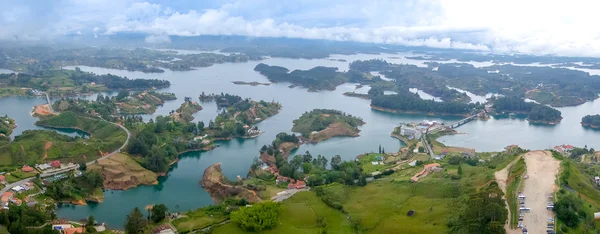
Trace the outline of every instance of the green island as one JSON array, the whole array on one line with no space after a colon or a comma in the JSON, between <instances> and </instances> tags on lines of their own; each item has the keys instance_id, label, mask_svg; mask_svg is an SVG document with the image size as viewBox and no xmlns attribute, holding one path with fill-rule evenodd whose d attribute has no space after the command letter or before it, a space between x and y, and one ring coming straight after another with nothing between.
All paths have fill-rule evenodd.
<instances>
[{"instance_id":1,"label":"green island","mask_svg":"<svg viewBox=\"0 0 600 234\"><path fill-rule=\"evenodd\" d=\"M84 48L57 48L45 47L32 52L27 48L18 47L16 48L0 48L0 52L9 58L0 63L0 67L19 72L34 73L41 70L52 68L67 66L86 66L99 67L132 71L139 71L147 73L161 73L165 71L160 68L166 68L175 71L183 71L192 70L196 67L207 67L215 64L231 62L246 62L254 60L262 60L262 56L249 55L236 53L228 55L217 54L213 53L181 54L171 50L165 51L154 50L142 48L138 48L131 50L127 49L86 47Z\"/></svg>"},{"instance_id":2,"label":"green island","mask_svg":"<svg viewBox=\"0 0 600 234\"><path fill-rule=\"evenodd\" d=\"M599 129L600 127L600 115L596 114L597 115L587 115L583 117L582 116L581 124L582 126L587 127L594 129Z\"/></svg>"},{"instance_id":3,"label":"green island","mask_svg":"<svg viewBox=\"0 0 600 234\"><path fill-rule=\"evenodd\" d=\"M295 132L301 133L303 137L307 138L308 142L315 143L337 136L349 136L354 137L358 136L359 131L358 127L366 123L361 118L350 115L337 110L325 109L316 109L309 112L306 112L297 119L293 121L292 131Z\"/></svg>"},{"instance_id":4,"label":"green island","mask_svg":"<svg viewBox=\"0 0 600 234\"><path fill-rule=\"evenodd\" d=\"M176 121L189 122L193 120L194 119L193 114L197 113L203 109L201 105L195 102L189 97L185 97L185 101L181 104L179 108L171 112L171 117Z\"/></svg>"},{"instance_id":5,"label":"green island","mask_svg":"<svg viewBox=\"0 0 600 234\"><path fill-rule=\"evenodd\" d=\"M31 74L27 73L22 73L0 74L0 85L1 83L0 94L7 95L17 95L21 94L38 96L43 95L42 91L51 96L69 96L114 90L146 90L156 88L165 88L171 86L169 81L153 79L130 79L109 74L105 75L97 75L93 73L84 72L77 68L74 70L42 70Z\"/></svg>"},{"instance_id":6,"label":"green island","mask_svg":"<svg viewBox=\"0 0 600 234\"><path fill-rule=\"evenodd\" d=\"M220 98L216 99L218 107L226 108L216 117L214 122L210 121L207 131L210 135L221 139L242 138L251 138L258 137L262 132L254 125L271 116L278 114L282 107L281 104L276 102L254 101L250 99L242 99L240 96L225 94Z\"/></svg>"},{"instance_id":7,"label":"green island","mask_svg":"<svg viewBox=\"0 0 600 234\"><path fill-rule=\"evenodd\" d=\"M337 68L331 67L322 67L324 66L315 67L309 70L295 70L290 72L287 68L276 66L271 66L261 63L254 68L254 70L267 77L272 83L284 82L288 82L295 86L301 86L307 88L311 92L317 92L323 90L335 90L336 87L344 83L349 82L371 83L377 81L374 77L352 72L339 72Z\"/></svg>"},{"instance_id":8,"label":"green island","mask_svg":"<svg viewBox=\"0 0 600 234\"><path fill-rule=\"evenodd\" d=\"M138 92L120 91L117 96L111 97L98 94L96 101L92 101L84 99L78 99L64 98L55 102L52 106L53 109L59 112L70 111L87 116L92 117L99 116L105 119L114 119L115 116L120 115L145 114L151 114L155 112L157 107L164 104L165 101L177 99L173 93L166 93L151 91Z\"/></svg>"},{"instance_id":9,"label":"green island","mask_svg":"<svg viewBox=\"0 0 600 234\"><path fill-rule=\"evenodd\" d=\"M417 113L431 115L452 115L465 116L477 112L482 109L482 106L477 104L468 104L457 102L436 102L432 100L423 100L418 95L407 91L397 93L399 94L389 95L383 95L383 90L381 93L373 95L371 102L371 107L376 110L396 113Z\"/></svg>"},{"instance_id":10,"label":"green island","mask_svg":"<svg viewBox=\"0 0 600 234\"><path fill-rule=\"evenodd\" d=\"M560 122L562 118L560 111L548 106L540 104L530 102L526 102L522 99L514 96L507 97L503 97L497 98L492 101L492 107L496 114L525 114L527 119L531 123L538 123L554 125Z\"/></svg>"}]
</instances>

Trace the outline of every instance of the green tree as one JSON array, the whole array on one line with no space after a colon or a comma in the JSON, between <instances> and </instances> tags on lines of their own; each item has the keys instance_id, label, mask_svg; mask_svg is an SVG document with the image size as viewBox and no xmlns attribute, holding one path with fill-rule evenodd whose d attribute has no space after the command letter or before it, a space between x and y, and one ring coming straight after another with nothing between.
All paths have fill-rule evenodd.
<instances>
[{"instance_id":1,"label":"green tree","mask_svg":"<svg viewBox=\"0 0 600 234\"><path fill-rule=\"evenodd\" d=\"M86 223L85 226L86 233L95 233L96 231L96 229L94 228L96 221L94 217L90 215L88 218Z\"/></svg>"},{"instance_id":2,"label":"green tree","mask_svg":"<svg viewBox=\"0 0 600 234\"><path fill-rule=\"evenodd\" d=\"M157 223L163 220L166 216L168 209L164 204L157 204L159 205L154 205L152 209L151 210L151 217L150 217L153 222Z\"/></svg>"},{"instance_id":3,"label":"green tree","mask_svg":"<svg viewBox=\"0 0 600 234\"><path fill-rule=\"evenodd\" d=\"M304 173L306 174L310 173L311 169L312 171L312 166L314 165L310 164L312 163L306 162L302 164L302 168Z\"/></svg>"},{"instance_id":4,"label":"green tree","mask_svg":"<svg viewBox=\"0 0 600 234\"><path fill-rule=\"evenodd\" d=\"M336 156L332 157L330 164L331 166L334 170L338 170L339 168L339 166L342 162L341 156L339 155L334 155Z\"/></svg>"},{"instance_id":5,"label":"green tree","mask_svg":"<svg viewBox=\"0 0 600 234\"><path fill-rule=\"evenodd\" d=\"M143 216L143 215L137 207L133 209L133 210L126 218L125 229L126 233L131 234L139 234L143 233L147 223Z\"/></svg>"},{"instance_id":6,"label":"green tree","mask_svg":"<svg viewBox=\"0 0 600 234\"><path fill-rule=\"evenodd\" d=\"M277 223L279 208L279 204L271 201L265 201L267 202L257 203L250 207L243 207L238 210L231 213L230 217L232 222L236 224L241 228L246 231L254 232L258 232L264 230L274 227Z\"/></svg>"},{"instance_id":7,"label":"green tree","mask_svg":"<svg viewBox=\"0 0 600 234\"><path fill-rule=\"evenodd\" d=\"M87 171L84 177L87 183L91 186L95 188L97 187L101 187L103 184L103 178L101 174L99 172L95 171L89 171L88 173Z\"/></svg>"},{"instance_id":8,"label":"green tree","mask_svg":"<svg viewBox=\"0 0 600 234\"><path fill-rule=\"evenodd\" d=\"M79 164L79 170L84 171L88 170L87 169L87 166L85 162L83 162Z\"/></svg>"},{"instance_id":9,"label":"green tree","mask_svg":"<svg viewBox=\"0 0 600 234\"><path fill-rule=\"evenodd\" d=\"M458 175L462 176L463 172L462 166L460 165L459 164L458 169L457 171Z\"/></svg>"}]
</instances>

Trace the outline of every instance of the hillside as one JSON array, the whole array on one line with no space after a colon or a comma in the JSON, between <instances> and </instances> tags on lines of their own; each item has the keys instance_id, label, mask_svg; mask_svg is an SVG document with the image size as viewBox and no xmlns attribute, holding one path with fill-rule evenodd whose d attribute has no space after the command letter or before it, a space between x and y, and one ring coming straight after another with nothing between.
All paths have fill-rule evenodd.
<instances>
[{"instance_id":1,"label":"hillside","mask_svg":"<svg viewBox=\"0 0 600 234\"><path fill-rule=\"evenodd\" d=\"M93 164L88 167L88 171L99 171L104 179L103 185L105 189L124 190L141 185L150 185L157 184L157 174L144 168L136 161L127 155L120 153L118 153L106 159Z\"/></svg>"},{"instance_id":2,"label":"hillside","mask_svg":"<svg viewBox=\"0 0 600 234\"><path fill-rule=\"evenodd\" d=\"M294 125L291 131L301 133L306 138L308 138L310 142L315 143L337 136L351 136L353 137L358 136L359 131L358 127L366 123L361 118L352 116L337 110L325 109L315 109L310 112L306 112L299 118L293 121Z\"/></svg>"}]
</instances>

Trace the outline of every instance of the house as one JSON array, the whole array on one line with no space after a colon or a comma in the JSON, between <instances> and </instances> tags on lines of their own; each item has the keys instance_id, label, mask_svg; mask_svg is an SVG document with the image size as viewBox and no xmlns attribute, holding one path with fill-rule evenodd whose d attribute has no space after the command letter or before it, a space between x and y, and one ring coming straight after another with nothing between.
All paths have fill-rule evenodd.
<instances>
[{"instance_id":1,"label":"house","mask_svg":"<svg viewBox=\"0 0 600 234\"><path fill-rule=\"evenodd\" d=\"M74 172L74 176L76 177L80 177L83 173L79 170L75 170Z\"/></svg>"},{"instance_id":2,"label":"house","mask_svg":"<svg viewBox=\"0 0 600 234\"><path fill-rule=\"evenodd\" d=\"M599 176L595 176L594 179L595 183L600 184L600 177Z\"/></svg>"},{"instance_id":3,"label":"house","mask_svg":"<svg viewBox=\"0 0 600 234\"><path fill-rule=\"evenodd\" d=\"M81 234L85 233L84 228L82 227L72 227L74 228L70 228L64 229L63 233L66 234L70 234L81 233Z\"/></svg>"},{"instance_id":4,"label":"house","mask_svg":"<svg viewBox=\"0 0 600 234\"><path fill-rule=\"evenodd\" d=\"M20 192L24 190L26 190L21 186L16 186L10 189L16 192Z\"/></svg>"},{"instance_id":5,"label":"house","mask_svg":"<svg viewBox=\"0 0 600 234\"><path fill-rule=\"evenodd\" d=\"M4 193L0 198L0 205L4 207L6 207L8 206L8 202L13 198L13 193L11 192L4 192Z\"/></svg>"},{"instance_id":6,"label":"house","mask_svg":"<svg viewBox=\"0 0 600 234\"><path fill-rule=\"evenodd\" d=\"M563 153L564 152L562 148L563 147L557 146L555 146L554 149L555 150L560 153Z\"/></svg>"},{"instance_id":7,"label":"house","mask_svg":"<svg viewBox=\"0 0 600 234\"><path fill-rule=\"evenodd\" d=\"M31 172L35 169L29 166L25 165L22 167L22 171L25 172Z\"/></svg>"},{"instance_id":8,"label":"house","mask_svg":"<svg viewBox=\"0 0 600 234\"><path fill-rule=\"evenodd\" d=\"M299 180L299 182L298 180L295 186L296 189L301 189L306 188L306 183L303 181Z\"/></svg>"},{"instance_id":9,"label":"house","mask_svg":"<svg viewBox=\"0 0 600 234\"><path fill-rule=\"evenodd\" d=\"M54 168L60 168L61 166L61 164L59 160L54 160L56 161L53 161L49 164Z\"/></svg>"},{"instance_id":10,"label":"house","mask_svg":"<svg viewBox=\"0 0 600 234\"><path fill-rule=\"evenodd\" d=\"M3 181L5 181L5 176L1 175L0 176L0 182Z\"/></svg>"},{"instance_id":11,"label":"house","mask_svg":"<svg viewBox=\"0 0 600 234\"><path fill-rule=\"evenodd\" d=\"M201 144L206 145L208 145L212 142L209 140L205 139L201 141Z\"/></svg>"},{"instance_id":12,"label":"house","mask_svg":"<svg viewBox=\"0 0 600 234\"><path fill-rule=\"evenodd\" d=\"M11 202L16 204L17 206L21 206L22 204L22 200L21 200L17 198L13 197L14 198L10 199Z\"/></svg>"},{"instance_id":13,"label":"house","mask_svg":"<svg viewBox=\"0 0 600 234\"><path fill-rule=\"evenodd\" d=\"M47 163L43 163L45 164L39 164L35 166L37 168L41 170L42 171L46 170L51 168L51 165Z\"/></svg>"},{"instance_id":14,"label":"house","mask_svg":"<svg viewBox=\"0 0 600 234\"><path fill-rule=\"evenodd\" d=\"M404 125L400 127L400 135L405 136L411 136L418 139L419 138L421 137L421 131L415 128L412 128L408 126Z\"/></svg>"},{"instance_id":15,"label":"house","mask_svg":"<svg viewBox=\"0 0 600 234\"><path fill-rule=\"evenodd\" d=\"M167 224L163 224L153 230L152 231L153 234L175 234L175 231L171 229L171 227Z\"/></svg>"}]
</instances>

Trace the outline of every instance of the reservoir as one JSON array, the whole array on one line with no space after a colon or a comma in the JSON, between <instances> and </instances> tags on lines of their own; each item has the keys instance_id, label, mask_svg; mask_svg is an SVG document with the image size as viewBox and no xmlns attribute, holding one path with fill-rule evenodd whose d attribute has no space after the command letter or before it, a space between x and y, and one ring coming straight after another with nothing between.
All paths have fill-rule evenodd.
<instances>
[{"instance_id":1,"label":"reservoir","mask_svg":"<svg viewBox=\"0 0 600 234\"><path fill-rule=\"evenodd\" d=\"M337 67L342 71L348 70L348 64L355 60L380 58L392 63L408 63L422 66L425 61L409 60L400 55L381 54L375 55L358 54L354 55L332 55L330 59L344 59L348 62L323 59L295 59L273 58L259 61L219 64L191 71L175 72L166 69L164 73L146 73L91 67L79 67L83 70L101 74L109 73L130 78L152 78L169 80L172 86L158 91L174 92L179 100L167 102L152 115L144 115L145 120L159 115L166 115L169 111L177 109L185 96L197 101L200 93L228 93L259 100L280 102L283 107L280 113L256 125L266 133L254 139L237 139L219 142L220 147L208 152L192 152L181 155L180 161L173 166L167 176L159 178L159 185L141 186L124 191L106 191L104 203L83 206L63 205L57 209L57 216L77 221L92 214L98 222L105 222L109 228L122 228L127 214L135 207L142 209L149 204L166 204L171 212L195 209L214 203L208 193L199 185L204 169L215 163L222 163L223 173L232 180L238 175L245 176L253 159L263 145L270 144L278 132L290 132L293 121L303 113L316 108L336 109L362 118L367 123L360 128L360 136L355 138L334 138L315 144L302 145L296 152L310 151L313 156L321 154L329 158L338 154L345 160L351 160L359 154L377 151L380 144L387 152L397 151L404 145L389 135L397 123L430 120L447 122L460 119L459 117L394 114L371 110L369 100L344 96L344 92L355 91L356 84L343 84L333 91L309 92L303 88L289 88L287 82L263 86L234 85L231 81L268 82L266 78L253 70L258 63L281 66L291 69L309 69L319 65ZM559 144L569 144L600 148L600 132L582 128L579 122L584 115L600 112L600 100L573 107L560 108L564 118L561 123L555 126L533 125L522 119L509 118L472 121L458 128L463 134L443 137L439 140L448 145L474 148L480 151L501 151L506 145L515 144L532 149L542 149ZM0 114L7 114L15 119L19 127L14 131L15 136L27 129L37 129L33 123L37 120L28 114L34 105L45 103L43 98L8 97L0 99ZM200 103L205 108L194 115L196 120L207 122L218 115L215 103ZM366 90L356 90L362 93Z\"/></svg>"}]
</instances>

